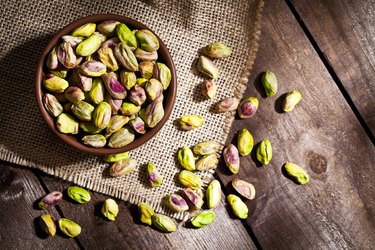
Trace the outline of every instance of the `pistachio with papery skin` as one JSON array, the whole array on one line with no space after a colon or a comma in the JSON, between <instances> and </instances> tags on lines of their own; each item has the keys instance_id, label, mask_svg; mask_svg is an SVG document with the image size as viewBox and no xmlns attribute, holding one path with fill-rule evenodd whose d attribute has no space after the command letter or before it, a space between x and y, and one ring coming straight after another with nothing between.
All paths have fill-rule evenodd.
<instances>
[{"instance_id":1,"label":"pistachio with papery skin","mask_svg":"<svg viewBox=\"0 0 375 250\"><path fill-rule=\"evenodd\" d=\"M169 87L171 80L171 72L169 68L163 63L158 62L154 65L153 72L153 78L157 79L162 85L164 90L165 90Z\"/></svg>"},{"instance_id":2,"label":"pistachio with papery skin","mask_svg":"<svg viewBox=\"0 0 375 250\"><path fill-rule=\"evenodd\" d=\"M146 132L145 128L145 124L143 120L139 117L136 117L136 118L132 120L129 122L131 126L134 130L136 132L140 134L144 134Z\"/></svg>"},{"instance_id":3,"label":"pistachio with papery skin","mask_svg":"<svg viewBox=\"0 0 375 250\"><path fill-rule=\"evenodd\" d=\"M83 121L91 121L92 117L92 114L95 108L90 104L86 102L82 101L77 101L71 106L71 110L74 115L78 118Z\"/></svg>"},{"instance_id":4,"label":"pistachio with papery skin","mask_svg":"<svg viewBox=\"0 0 375 250\"><path fill-rule=\"evenodd\" d=\"M78 87L74 86L70 86L65 90L64 94L66 99L71 102L74 103L78 101L83 101L85 99L85 95L83 91Z\"/></svg>"},{"instance_id":5,"label":"pistachio with papery skin","mask_svg":"<svg viewBox=\"0 0 375 250\"><path fill-rule=\"evenodd\" d=\"M92 78L90 77L85 76L82 72L82 68L78 67L74 69L72 75L74 83L78 86L85 92L90 91L92 87Z\"/></svg>"},{"instance_id":6,"label":"pistachio with papery skin","mask_svg":"<svg viewBox=\"0 0 375 250\"><path fill-rule=\"evenodd\" d=\"M69 83L66 80L56 76L52 74L46 74L43 81L43 86L48 90L52 92L59 93L65 92L64 91L65 89L69 87Z\"/></svg>"},{"instance_id":7,"label":"pistachio with papery skin","mask_svg":"<svg viewBox=\"0 0 375 250\"><path fill-rule=\"evenodd\" d=\"M143 29L136 32L135 35L139 43L139 47L144 50L150 52L155 51L159 49L159 43L158 39L151 31Z\"/></svg>"},{"instance_id":8,"label":"pistachio with papery skin","mask_svg":"<svg viewBox=\"0 0 375 250\"><path fill-rule=\"evenodd\" d=\"M219 102L216 107L216 110L221 113L225 112L229 112L234 111L238 108L239 104L239 100L237 98L233 97L229 97Z\"/></svg>"},{"instance_id":9,"label":"pistachio with papery skin","mask_svg":"<svg viewBox=\"0 0 375 250\"><path fill-rule=\"evenodd\" d=\"M224 149L223 152L223 156L226 164L229 169L233 174L237 174L239 170L240 166L240 162L238 149L232 144L228 144Z\"/></svg>"},{"instance_id":10,"label":"pistachio with papery skin","mask_svg":"<svg viewBox=\"0 0 375 250\"><path fill-rule=\"evenodd\" d=\"M239 194L247 199L252 200L256 197L255 196L256 193L254 185L248 182L238 179L233 179L231 183L232 183L232 186Z\"/></svg>"},{"instance_id":11,"label":"pistachio with papery skin","mask_svg":"<svg viewBox=\"0 0 375 250\"><path fill-rule=\"evenodd\" d=\"M207 46L202 50L203 54L211 58L217 58L219 59L227 57L231 55L232 51L232 49L227 45L222 42L216 42Z\"/></svg>"},{"instance_id":12,"label":"pistachio with papery skin","mask_svg":"<svg viewBox=\"0 0 375 250\"><path fill-rule=\"evenodd\" d=\"M58 77L62 78L66 78L68 73L68 69L62 67L58 67L58 68L54 70L50 70L50 74L51 73Z\"/></svg>"},{"instance_id":13,"label":"pistachio with papery skin","mask_svg":"<svg viewBox=\"0 0 375 250\"><path fill-rule=\"evenodd\" d=\"M104 101L104 99L105 87L102 81L103 80L99 78L95 78L93 81L91 90L89 92L89 96L92 103L97 104Z\"/></svg>"},{"instance_id":14,"label":"pistachio with papery skin","mask_svg":"<svg viewBox=\"0 0 375 250\"><path fill-rule=\"evenodd\" d=\"M159 98L150 103L147 107L145 111L144 118L146 119L144 119L146 126L152 128L154 127L161 121L164 116L163 98L160 98L159 96Z\"/></svg>"},{"instance_id":15,"label":"pistachio with papery skin","mask_svg":"<svg viewBox=\"0 0 375 250\"><path fill-rule=\"evenodd\" d=\"M289 112L293 110L295 106L299 103L302 98L300 91L291 91L293 92L288 92L285 97L284 102L283 100L282 107L284 112Z\"/></svg>"},{"instance_id":16,"label":"pistachio with papery skin","mask_svg":"<svg viewBox=\"0 0 375 250\"><path fill-rule=\"evenodd\" d=\"M152 187L157 187L161 185L163 181L163 179L161 175L160 175L156 167L152 162L148 162L147 165L147 170L146 168L147 176L147 180L148 184Z\"/></svg>"},{"instance_id":17,"label":"pistachio with papery skin","mask_svg":"<svg viewBox=\"0 0 375 250\"><path fill-rule=\"evenodd\" d=\"M58 58L57 55L56 47L54 47L48 55L46 62L46 65L48 69L52 70L57 69L57 68L59 64Z\"/></svg>"},{"instance_id":18,"label":"pistachio with papery skin","mask_svg":"<svg viewBox=\"0 0 375 250\"><path fill-rule=\"evenodd\" d=\"M114 163L109 170L109 172L110 176L114 177L118 177L123 176L132 172L135 168L137 163L136 160L129 158L125 158L127 159L124 159Z\"/></svg>"},{"instance_id":19,"label":"pistachio with papery skin","mask_svg":"<svg viewBox=\"0 0 375 250\"><path fill-rule=\"evenodd\" d=\"M213 180L209 185L207 188L206 193L207 204L208 208L213 208L217 206L220 203L221 199L221 186L219 181L217 180Z\"/></svg>"},{"instance_id":20,"label":"pistachio with papery skin","mask_svg":"<svg viewBox=\"0 0 375 250\"><path fill-rule=\"evenodd\" d=\"M136 85L136 76L134 72L130 72L122 70L120 73L120 78L121 82L127 90L129 90L134 86Z\"/></svg>"},{"instance_id":21,"label":"pistachio with papery skin","mask_svg":"<svg viewBox=\"0 0 375 250\"><path fill-rule=\"evenodd\" d=\"M126 127L120 129L111 136L108 143L108 147L113 148L118 148L123 147L131 143L135 139L135 135L133 130Z\"/></svg>"},{"instance_id":22,"label":"pistachio with papery skin","mask_svg":"<svg viewBox=\"0 0 375 250\"><path fill-rule=\"evenodd\" d=\"M196 192L189 188L184 188L186 189L181 190L181 195L184 199L188 205L191 210L199 210L203 206L204 202L201 196Z\"/></svg>"},{"instance_id":23,"label":"pistachio with papery skin","mask_svg":"<svg viewBox=\"0 0 375 250\"><path fill-rule=\"evenodd\" d=\"M207 141L205 142L201 142L196 144L193 148L193 152L198 155L206 155L213 154L217 153L220 149L221 148L221 144L214 141Z\"/></svg>"},{"instance_id":24,"label":"pistachio with papery skin","mask_svg":"<svg viewBox=\"0 0 375 250\"><path fill-rule=\"evenodd\" d=\"M196 169L200 171L207 171L216 168L218 163L218 156L215 154L209 154L211 155L206 155L199 159L196 163Z\"/></svg>"},{"instance_id":25,"label":"pistachio with papery skin","mask_svg":"<svg viewBox=\"0 0 375 250\"><path fill-rule=\"evenodd\" d=\"M138 61L156 61L158 59L158 55L157 51L148 52L148 51L143 50L139 48L137 48L134 53Z\"/></svg>"},{"instance_id":26,"label":"pistachio with papery skin","mask_svg":"<svg viewBox=\"0 0 375 250\"><path fill-rule=\"evenodd\" d=\"M97 25L97 30L101 33L106 36L111 36L116 34L116 27L120 22L113 20L108 20L110 21L105 21Z\"/></svg>"},{"instance_id":27,"label":"pistachio with papery skin","mask_svg":"<svg viewBox=\"0 0 375 250\"><path fill-rule=\"evenodd\" d=\"M109 39L101 44L101 48L111 48L113 50L120 42L119 38L118 37L114 37L114 38Z\"/></svg>"},{"instance_id":28,"label":"pistachio with papery skin","mask_svg":"<svg viewBox=\"0 0 375 250\"><path fill-rule=\"evenodd\" d=\"M113 98L118 99L125 99L127 92L124 86L119 82L115 73L112 72L102 75L102 79L105 86L108 92Z\"/></svg>"},{"instance_id":29,"label":"pistachio with papery skin","mask_svg":"<svg viewBox=\"0 0 375 250\"><path fill-rule=\"evenodd\" d=\"M206 80L203 82L203 86L202 91L203 95L210 99L214 99L216 95L217 90L217 86L215 82L212 80Z\"/></svg>"},{"instance_id":30,"label":"pistachio with papery skin","mask_svg":"<svg viewBox=\"0 0 375 250\"><path fill-rule=\"evenodd\" d=\"M107 141L106 142L106 138L102 135L100 134L96 134L92 135L87 135L82 138L82 140L81 140L83 144L94 148L101 148L105 146Z\"/></svg>"},{"instance_id":31,"label":"pistachio with papery skin","mask_svg":"<svg viewBox=\"0 0 375 250\"><path fill-rule=\"evenodd\" d=\"M114 53L115 57L117 60L126 70L134 72L134 71L138 71L138 63L136 58L134 54L130 48L126 45L122 43L119 43L114 49Z\"/></svg>"},{"instance_id":32,"label":"pistachio with papery skin","mask_svg":"<svg viewBox=\"0 0 375 250\"><path fill-rule=\"evenodd\" d=\"M181 129L187 131L197 128L203 125L205 119L203 116L195 115L185 115L187 116L183 116L178 120Z\"/></svg>"},{"instance_id":33,"label":"pistachio with papery skin","mask_svg":"<svg viewBox=\"0 0 375 250\"><path fill-rule=\"evenodd\" d=\"M184 199L180 196L176 194L172 194L164 197L164 205L170 209L174 212L183 212L188 210L189 208L189 207Z\"/></svg>"},{"instance_id":34,"label":"pistachio with papery skin","mask_svg":"<svg viewBox=\"0 0 375 250\"><path fill-rule=\"evenodd\" d=\"M101 132L102 130L103 129L99 129L90 122L81 122L79 125L80 128L85 132L91 134L97 134Z\"/></svg>"},{"instance_id":35,"label":"pistachio with papery skin","mask_svg":"<svg viewBox=\"0 0 375 250\"><path fill-rule=\"evenodd\" d=\"M76 47L78 44L82 42L84 38L82 37L77 37L69 35L66 35L62 37L62 40L65 42L69 43L72 47Z\"/></svg>"},{"instance_id":36,"label":"pistachio with papery skin","mask_svg":"<svg viewBox=\"0 0 375 250\"><path fill-rule=\"evenodd\" d=\"M42 200L38 203L38 207L41 209L48 209L53 207L61 201L63 196L61 192L57 191L54 191L50 193L42 198Z\"/></svg>"},{"instance_id":37,"label":"pistachio with papery skin","mask_svg":"<svg viewBox=\"0 0 375 250\"><path fill-rule=\"evenodd\" d=\"M81 66L81 71L85 76L96 77L102 76L102 75L106 73L106 65L105 65L101 62L93 60L92 61L88 61L84 62Z\"/></svg>"},{"instance_id":38,"label":"pistachio with papery skin","mask_svg":"<svg viewBox=\"0 0 375 250\"><path fill-rule=\"evenodd\" d=\"M104 48L100 48L97 52L100 60L109 70L113 71L117 71L119 68L118 64L116 60L112 49L108 47Z\"/></svg>"},{"instance_id":39,"label":"pistachio with papery skin","mask_svg":"<svg viewBox=\"0 0 375 250\"><path fill-rule=\"evenodd\" d=\"M240 102L240 103L238 107L238 114L241 119L246 119L252 117L256 112L258 108L259 102L257 98L255 97L249 97Z\"/></svg>"},{"instance_id":40,"label":"pistachio with papery skin","mask_svg":"<svg viewBox=\"0 0 375 250\"><path fill-rule=\"evenodd\" d=\"M116 132L120 129L126 124L129 122L129 117L120 115L116 115L112 116L106 129L106 131L105 136L107 137Z\"/></svg>"},{"instance_id":41,"label":"pistachio with papery skin","mask_svg":"<svg viewBox=\"0 0 375 250\"><path fill-rule=\"evenodd\" d=\"M78 132L79 123L71 116L69 114L63 113L57 117L56 123L56 127L57 129L60 133L71 134L77 134Z\"/></svg>"},{"instance_id":42,"label":"pistachio with papery skin","mask_svg":"<svg viewBox=\"0 0 375 250\"><path fill-rule=\"evenodd\" d=\"M56 98L56 97L48 93L47 93L43 95L43 104L45 108L51 116L56 117L57 117L63 112L63 108Z\"/></svg>"},{"instance_id":43,"label":"pistachio with papery skin","mask_svg":"<svg viewBox=\"0 0 375 250\"><path fill-rule=\"evenodd\" d=\"M137 78L136 80L136 84L144 88L145 88L145 86L148 81L148 79L142 78Z\"/></svg>"},{"instance_id":44,"label":"pistachio with papery skin","mask_svg":"<svg viewBox=\"0 0 375 250\"><path fill-rule=\"evenodd\" d=\"M198 71L204 75L211 78L211 79L215 79L218 77L219 73L218 69L214 63L211 60L204 56L200 56L198 62Z\"/></svg>"},{"instance_id":45,"label":"pistachio with papery skin","mask_svg":"<svg viewBox=\"0 0 375 250\"><path fill-rule=\"evenodd\" d=\"M153 75L154 63L150 61L143 61L139 63L139 72L141 77L144 78L148 79L152 77Z\"/></svg>"},{"instance_id":46,"label":"pistachio with papery skin","mask_svg":"<svg viewBox=\"0 0 375 250\"><path fill-rule=\"evenodd\" d=\"M143 222L143 223L151 226L152 224L152 217L155 213L153 208L147 204L145 203L139 203L138 206L138 210L140 217L141 222Z\"/></svg>"},{"instance_id":47,"label":"pistachio with papery skin","mask_svg":"<svg viewBox=\"0 0 375 250\"><path fill-rule=\"evenodd\" d=\"M108 103L111 107L112 115L113 115L117 114L121 107L123 103L123 100L121 99L116 99L112 97L109 93L106 93L104 101Z\"/></svg>"},{"instance_id":48,"label":"pistachio with papery skin","mask_svg":"<svg viewBox=\"0 0 375 250\"><path fill-rule=\"evenodd\" d=\"M146 100L146 94L145 90L141 87L137 85L135 85L129 92L129 100L136 105L141 106Z\"/></svg>"},{"instance_id":49,"label":"pistachio with papery skin","mask_svg":"<svg viewBox=\"0 0 375 250\"><path fill-rule=\"evenodd\" d=\"M157 80L153 78L148 81L147 81L145 85L145 89L147 96L150 101L152 101L156 99L162 95L163 91L163 87L161 83Z\"/></svg>"},{"instance_id":50,"label":"pistachio with papery skin","mask_svg":"<svg viewBox=\"0 0 375 250\"><path fill-rule=\"evenodd\" d=\"M57 53L57 57L59 61L64 67L69 68L67 69L74 68L76 65L76 56L72 47L69 43L65 42L58 46Z\"/></svg>"}]
</instances>

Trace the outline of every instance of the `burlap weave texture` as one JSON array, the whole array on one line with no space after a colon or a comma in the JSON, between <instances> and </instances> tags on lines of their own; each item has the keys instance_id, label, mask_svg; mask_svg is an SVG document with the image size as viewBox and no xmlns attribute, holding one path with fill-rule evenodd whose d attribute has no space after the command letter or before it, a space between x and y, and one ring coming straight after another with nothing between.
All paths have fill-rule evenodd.
<instances>
[{"instance_id":1,"label":"burlap weave texture","mask_svg":"<svg viewBox=\"0 0 375 250\"><path fill-rule=\"evenodd\" d=\"M176 162L176 152L183 145L191 146L200 141L213 140L224 143L233 118L231 114L218 114L213 111L213 104L226 97L235 95L240 97L247 83L247 76L255 57L259 28L259 12L263 5L263 0L181 1L156 0L146 1L100 1L96 0L86 1L50 1L42 0L20 1L10 0L3 2L0 12L0 63L1 69L0 116L2 127L0 134L0 159L23 165L37 168L47 173L76 183L87 188L135 203L142 201L151 203L157 211L164 212L159 202L164 195L175 192L181 188L177 182L177 174L180 170ZM98 157L78 152L59 140L43 122L36 105L34 90L35 69L41 52L49 39L60 29L75 19L97 13L111 13L124 15L142 22L155 31L168 47L176 65L178 84L177 99L171 118L157 135L147 143L131 152L131 157L138 161L138 167L134 172L124 177L110 179L107 174L108 165ZM200 48L214 41L224 41L234 49L231 58L215 61L220 70L220 76L217 81L218 94L215 100L205 100L200 91L200 83L204 80L195 73L194 67ZM204 126L191 132L178 131L173 121L185 114L202 114L206 119ZM144 163L151 161L157 165L164 178L163 186L151 189L145 185ZM200 173L207 183L212 173Z\"/></svg>"}]
</instances>

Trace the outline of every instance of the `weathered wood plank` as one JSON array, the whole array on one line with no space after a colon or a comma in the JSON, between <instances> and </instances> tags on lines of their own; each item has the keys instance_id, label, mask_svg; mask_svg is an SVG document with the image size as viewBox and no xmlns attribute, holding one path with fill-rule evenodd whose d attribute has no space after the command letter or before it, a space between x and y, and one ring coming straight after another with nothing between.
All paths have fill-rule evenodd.
<instances>
[{"instance_id":1,"label":"weathered wood plank","mask_svg":"<svg viewBox=\"0 0 375 250\"><path fill-rule=\"evenodd\" d=\"M234 133L245 126L253 134L256 144L265 139L272 141L274 156L269 166L261 167L255 162L255 149L252 156L241 158L242 168L238 176L243 179L253 182L257 189L257 200L248 202L251 212L248 222L262 247L266 249L343 249L352 248L361 249L372 248L375 244L375 201L374 172L375 152L374 147L313 48L285 2L280 0L267 2L263 17L262 32L259 51L255 63L251 80L255 84L247 89L246 96L257 96L260 100L259 109L254 117L247 120L235 121L228 142L232 140ZM287 161L294 162L305 168L310 175L310 183L305 186L296 185L282 174L281 167ZM265 98L260 83L259 73L267 69L272 71L278 76L279 90L275 97ZM280 96L284 93L296 89L302 92L303 99L293 112L279 113ZM226 185L236 176L231 175L223 168L219 168L219 176ZM356 72L350 72L351 77Z\"/></svg>"},{"instance_id":2,"label":"weathered wood plank","mask_svg":"<svg viewBox=\"0 0 375 250\"><path fill-rule=\"evenodd\" d=\"M69 239L58 236L46 238L35 226L36 220L44 212L35 208L36 202L39 198L43 197L45 193L40 183L33 173L28 169L12 165L12 168L9 163L0 162L0 224L2 229L0 235L1 245L0 249L79 249L74 239ZM54 208L49 211L55 219L59 219L59 215Z\"/></svg>"},{"instance_id":3,"label":"weathered wood plank","mask_svg":"<svg viewBox=\"0 0 375 250\"><path fill-rule=\"evenodd\" d=\"M89 204L81 205L68 201L62 202L59 206L66 217L72 219L77 222L83 227L83 231L78 238L79 242L84 248L93 249L98 246L102 249L210 249L256 249L256 248L245 228L239 220L232 219L226 209L223 203L215 210L217 218L213 224L201 229L195 229L186 227L181 224L176 232L169 234L165 234L143 225L138 220L138 216L136 206L127 204L123 201L118 201L120 212L118 216L114 222L110 222L104 219L100 213L101 205L109 196L91 192L92 200ZM44 182L50 190L62 190L69 187L70 183L47 176L41 174Z\"/></svg>"},{"instance_id":4,"label":"weathered wood plank","mask_svg":"<svg viewBox=\"0 0 375 250\"><path fill-rule=\"evenodd\" d=\"M335 0L330 1L320 0L316 1L300 0L292 0L292 2L305 24L336 73L362 116L374 135L375 133L375 82L374 78L375 66L375 19L373 18L375 14L375 1Z\"/></svg>"}]
</instances>

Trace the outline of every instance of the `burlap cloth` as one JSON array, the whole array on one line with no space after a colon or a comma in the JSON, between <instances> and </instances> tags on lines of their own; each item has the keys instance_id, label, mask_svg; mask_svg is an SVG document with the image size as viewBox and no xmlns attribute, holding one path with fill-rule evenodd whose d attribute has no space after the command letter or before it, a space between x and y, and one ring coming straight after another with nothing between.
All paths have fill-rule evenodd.
<instances>
[{"instance_id":1,"label":"burlap cloth","mask_svg":"<svg viewBox=\"0 0 375 250\"><path fill-rule=\"evenodd\" d=\"M176 152L183 145L191 146L200 141L213 140L224 143L233 119L233 114L215 114L212 108L216 102L226 97L235 95L241 97L247 85L249 73L255 58L260 27L259 22L260 14L263 4L263 0L240 0L170 1L166 0L122 1L92 0L88 1L20 0L3 1L0 10L0 70L1 74L0 109L1 130L0 135L0 159L14 163L39 169L47 173L73 182L89 189L135 203L143 201L150 203L157 211L167 213L159 202L165 195L178 191L181 187L176 180L180 169L176 161ZM75 19L97 13L113 13L128 16L145 24L155 31L168 47L176 65L178 82L178 90L176 102L171 118L157 135L146 144L132 151L130 156L138 161L138 169L127 176L118 178L109 178L107 174L108 164L98 157L78 152L62 142L53 134L41 118L36 104L34 81L37 62L46 43L57 31ZM202 96L199 86L203 79L195 74L194 69L199 49L214 41L224 41L233 48L232 57L215 61L220 70L220 76L218 80L218 94L215 100L207 100ZM186 114L198 114L207 118L203 127L190 132L178 131L173 121ZM164 182L159 188L149 188L145 183L144 164L148 161L154 162L164 178ZM201 173L206 185L213 173ZM175 214L174 217L182 219L183 214Z\"/></svg>"}]
</instances>

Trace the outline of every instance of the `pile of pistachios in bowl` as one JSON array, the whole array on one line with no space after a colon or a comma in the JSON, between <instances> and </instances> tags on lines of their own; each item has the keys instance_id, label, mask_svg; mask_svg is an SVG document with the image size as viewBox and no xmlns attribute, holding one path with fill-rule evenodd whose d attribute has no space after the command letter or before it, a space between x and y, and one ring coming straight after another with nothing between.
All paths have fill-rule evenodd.
<instances>
[{"instance_id":1,"label":"pile of pistachios in bowl","mask_svg":"<svg viewBox=\"0 0 375 250\"><path fill-rule=\"evenodd\" d=\"M49 53L45 62L43 85L44 89L43 103L45 108L52 117L56 118L55 123L58 132L66 134L78 134L82 143L90 147L99 148L103 147L116 148L124 147L133 141L136 137L145 133L147 129L155 127L164 116L163 93L169 86L171 81L171 70L162 62L158 61L159 39L150 31L145 29L141 30L132 30L123 23L113 20L109 20L98 24L88 23L73 30L70 35L63 36L60 41Z\"/></svg>"}]
</instances>

